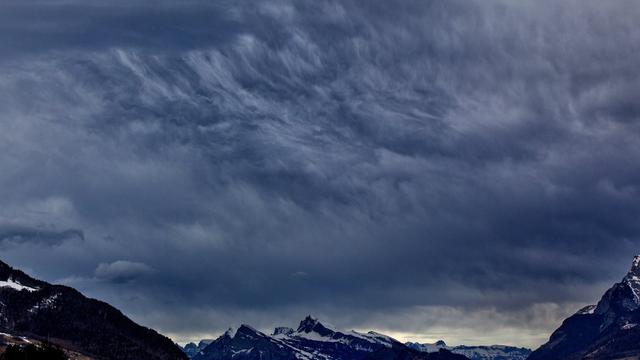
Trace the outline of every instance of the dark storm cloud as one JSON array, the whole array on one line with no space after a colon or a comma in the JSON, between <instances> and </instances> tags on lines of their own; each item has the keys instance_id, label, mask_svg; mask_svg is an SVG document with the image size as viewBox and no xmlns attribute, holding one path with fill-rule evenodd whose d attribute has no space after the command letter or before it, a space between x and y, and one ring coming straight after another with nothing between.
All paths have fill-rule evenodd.
<instances>
[{"instance_id":1,"label":"dark storm cloud","mask_svg":"<svg viewBox=\"0 0 640 360\"><path fill-rule=\"evenodd\" d=\"M639 245L640 183L637 94L640 33L635 26L640 7L632 2L552 1L406 1L391 6L387 1L283 1L117 3L113 5L89 2L11 2L0 4L2 64L0 68L0 167L0 221L55 224L58 229L81 229L87 238L81 243L64 242L46 252L27 243L6 250L5 259L114 303L138 320L181 339L203 333L214 333L240 321L262 326L290 324L310 311L344 327L369 327L415 334L449 326L451 339L475 339L464 329L496 328L489 341L535 344L564 316L584 302L593 302L606 285L622 276Z\"/></svg>"},{"instance_id":2,"label":"dark storm cloud","mask_svg":"<svg viewBox=\"0 0 640 360\"><path fill-rule=\"evenodd\" d=\"M184 50L208 44L224 41L238 26L231 16L226 16L224 7L213 4L196 6L197 2L178 2L160 1L152 3L110 1L108 5L103 2L85 1L6 1L0 7L0 50L4 56L29 55L39 55L51 51L100 50L114 46L139 48L165 52Z\"/></svg>"}]
</instances>

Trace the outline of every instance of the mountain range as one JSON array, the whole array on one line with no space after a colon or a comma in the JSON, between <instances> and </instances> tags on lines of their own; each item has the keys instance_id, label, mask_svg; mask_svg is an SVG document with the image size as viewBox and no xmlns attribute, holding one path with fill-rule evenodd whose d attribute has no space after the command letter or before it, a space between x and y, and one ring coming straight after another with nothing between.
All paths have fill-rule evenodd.
<instances>
[{"instance_id":1,"label":"mountain range","mask_svg":"<svg viewBox=\"0 0 640 360\"><path fill-rule=\"evenodd\" d=\"M0 350L39 346L45 347L50 343L63 349L69 359L82 360L269 360L508 360L640 360L640 256L636 256L628 273L605 293L597 304L584 307L563 322L546 343L533 352L528 349L501 345L485 346L448 346L443 340L430 344L402 343L386 335L375 332L339 331L308 315L296 328L278 327L270 334L266 334L248 325L229 330L215 340L201 340L199 344L191 343L182 348L153 330L137 324L109 304L86 297L73 288L37 280L0 261Z\"/></svg>"},{"instance_id":2,"label":"mountain range","mask_svg":"<svg viewBox=\"0 0 640 360\"><path fill-rule=\"evenodd\" d=\"M453 353L446 349L439 349L432 353L426 353L413 349L398 341L388 336L371 331L366 333L352 331L342 332L324 324L309 315L299 323L297 330L287 327L277 327L270 336L247 325L240 326L237 330L231 329L192 356L192 360L221 360L225 359L244 360L270 359L275 360L335 360L339 359L362 360L390 360L394 359L419 360L469 360L465 356Z\"/></svg>"},{"instance_id":3,"label":"mountain range","mask_svg":"<svg viewBox=\"0 0 640 360\"><path fill-rule=\"evenodd\" d=\"M290 351L299 354L297 358L340 359L365 358L382 346L393 349L405 349L400 342L388 336L371 331L367 333L362 333L354 331L346 332L341 332L323 324L313 317L309 316L302 321L296 330L289 327L276 327L270 336L254 329L246 324L239 328L241 341L233 342L239 331L231 329L216 340L201 340L199 344L191 343L184 346L183 351L192 359L225 359L224 352L231 354L238 354L234 359L248 351L249 347L256 349L255 343L285 343L287 347L278 351L284 353ZM448 354L447 352L460 355L472 360L524 360L531 354L531 349L500 345L484 346L447 346L445 342L441 340L433 344L408 342L404 344L408 348L423 353L431 353L433 359L435 353ZM213 347L206 349L210 344L217 342Z\"/></svg>"},{"instance_id":4,"label":"mountain range","mask_svg":"<svg viewBox=\"0 0 640 360\"><path fill-rule=\"evenodd\" d=\"M472 360L525 360L531 353L530 349L524 348L501 345L481 346L467 346L463 345L455 346L448 346L444 341L440 340L435 343L420 343L408 342L404 344L409 347L419 351L428 352L435 352L440 350L438 349L446 349L454 353L463 355Z\"/></svg>"}]
</instances>

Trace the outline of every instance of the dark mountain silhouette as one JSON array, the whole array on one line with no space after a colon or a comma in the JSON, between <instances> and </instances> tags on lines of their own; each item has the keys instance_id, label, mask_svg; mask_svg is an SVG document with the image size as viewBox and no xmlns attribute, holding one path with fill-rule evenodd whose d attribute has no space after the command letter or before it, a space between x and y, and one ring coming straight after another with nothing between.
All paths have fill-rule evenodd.
<instances>
[{"instance_id":1,"label":"dark mountain silhouette","mask_svg":"<svg viewBox=\"0 0 640 360\"><path fill-rule=\"evenodd\" d=\"M14 269L0 261L0 331L16 335L26 336L30 338L50 341L68 349L80 352L96 359L141 360L182 360L188 357L169 339L148 328L140 326L107 303L86 297L74 289L66 286L54 285L32 278L21 271Z\"/></svg>"},{"instance_id":2,"label":"dark mountain silhouette","mask_svg":"<svg viewBox=\"0 0 640 360\"><path fill-rule=\"evenodd\" d=\"M614 284L603 296L597 305L587 306L565 320L562 324L551 336L548 342L540 347L529 356L528 360L574 360L583 359L588 360L623 359L627 360L640 359L640 313L640 256L636 256L633 261L631 269L621 282Z\"/></svg>"}]
</instances>

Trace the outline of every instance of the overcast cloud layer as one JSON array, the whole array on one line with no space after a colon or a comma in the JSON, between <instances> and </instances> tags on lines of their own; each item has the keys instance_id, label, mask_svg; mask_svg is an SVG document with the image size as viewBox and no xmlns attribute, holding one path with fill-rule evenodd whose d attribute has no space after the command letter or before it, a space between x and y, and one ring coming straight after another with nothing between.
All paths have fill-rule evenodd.
<instances>
[{"instance_id":1,"label":"overcast cloud layer","mask_svg":"<svg viewBox=\"0 0 640 360\"><path fill-rule=\"evenodd\" d=\"M213 335L242 322L266 329L275 325L293 325L309 312L342 328L375 329L406 339L427 341L442 338L451 343L501 343L534 346L544 341L565 315L596 299L608 285L622 277L635 253L640 251L640 100L640 27L640 3L633 1L307 1L127 2L10 0L0 3L0 249L3 260L46 280L68 284L117 306L134 319L182 341Z\"/></svg>"}]
</instances>

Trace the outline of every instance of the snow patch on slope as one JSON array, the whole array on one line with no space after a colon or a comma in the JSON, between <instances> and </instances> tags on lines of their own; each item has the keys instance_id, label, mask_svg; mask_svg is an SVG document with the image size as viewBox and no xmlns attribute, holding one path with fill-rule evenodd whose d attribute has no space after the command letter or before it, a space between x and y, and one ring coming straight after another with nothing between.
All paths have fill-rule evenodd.
<instances>
[{"instance_id":1,"label":"snow patch on slope","mask_svg":"<svg viewBox=\"0 0 640 360\"><path fill-rule=\"evenodd\" d=\"M23 285L18 282L10 278L5 281L0 281L0 287L7 287L19 291L25 290L29 292L33 292L39 290L39 289Z\"/></svg>"},{"instance_id":2,"label":"snow patch on slope","mask_svg":"<svg viewBox=\"0 0 640 360\"><path fill-rule=\"evenodd\" d=\"M588 305L578 311L576 314L585 315L592 314L594 313L597 306L595 305Z\"/></svg>"}]
</instances>

